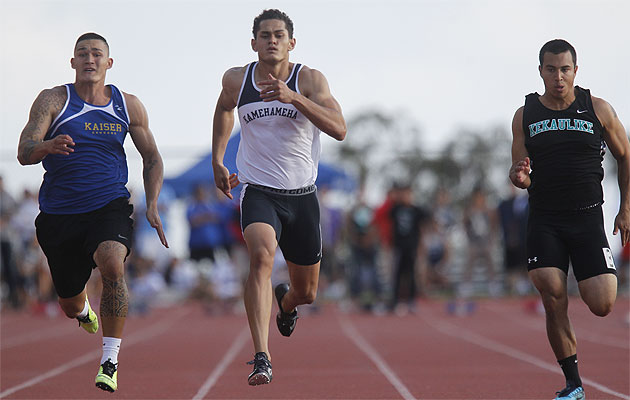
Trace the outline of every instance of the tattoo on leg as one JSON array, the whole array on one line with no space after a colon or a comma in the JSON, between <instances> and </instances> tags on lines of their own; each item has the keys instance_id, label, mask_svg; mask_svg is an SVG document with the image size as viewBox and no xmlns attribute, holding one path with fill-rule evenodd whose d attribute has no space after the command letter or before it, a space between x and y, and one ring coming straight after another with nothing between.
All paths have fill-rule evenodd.
<instances>
[{"instance_id":1,"label":"tattoo on leg","mask_svg":"<svg viewBox=\"0 0 630 400\"><path fill-rule=\"evenodd\" d=\"M115 281L107 278L103 276L102 279L103 285L103 289L100 307L100 311L101 317L127 317L128 309L129 298L128 291L124 277L121 277Z\"/></svg>"}]
</instances>

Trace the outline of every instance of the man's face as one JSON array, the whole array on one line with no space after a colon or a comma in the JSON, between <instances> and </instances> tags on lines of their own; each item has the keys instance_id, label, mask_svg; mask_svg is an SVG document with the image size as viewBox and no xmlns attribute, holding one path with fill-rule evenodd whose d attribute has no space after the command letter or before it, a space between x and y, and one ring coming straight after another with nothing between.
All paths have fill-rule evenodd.
<instances>
[{"instance_id":1,"label":"man's face","mask_svg":"<svg viewBox=\"0 0 630 400\"><path fill-rule=\"evenodd\" d=\"M279 61L288 58L288 52L294 49L295 43L295 38L289 38L289 34L284 21L276 19L263 20L260 24L260 28L255 39L252 39L252 49L259 54L259 58L264 61Z\"/></svg>"},{"instance_id":2,"label":"man's face","mask_svg":"<svg viewBox=\"0 0 630 400\"><path fill-rule=\"evenodd\" d=\"M76 72L76 78L77 82L96 82L105 80L106 71L111 68L113 61L109 56L109 51L107 46L103 41L94 39L80 41L74 49L74 56L71 60L71 66Z\"/></svg>"},{"instance_id":3,"label":"man's face","mask_svg":"<svg viewBox=\"0 0 630 400\"><path fill-rule=\"evenodd\" d=\"M575 77L578 67L574 65L571 53L567 51L559 54L554 54L547 51L543 57L543 65L539 67L540 75L544 81L545 89L545 93L557 98L564 98L570 94L573 90Z\"/></svg>"}]
</instances>

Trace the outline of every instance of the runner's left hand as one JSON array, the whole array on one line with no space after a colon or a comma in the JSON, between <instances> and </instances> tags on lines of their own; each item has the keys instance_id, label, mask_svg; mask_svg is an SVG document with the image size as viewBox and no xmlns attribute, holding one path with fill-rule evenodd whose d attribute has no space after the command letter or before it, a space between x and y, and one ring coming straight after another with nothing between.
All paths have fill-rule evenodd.
<instances>
[{"instance_id":1,"label":"runner's left hand","mask_svg":"<svg viewBox=\"0 0 630 400\"><path fill-rule=\"evenodd\" d=\"M624 211L620 211L616 217L614 223L614 229L613 234L616 235L620 232L621 245L624 246L630 242L630 213Z\"/></svg>"},{"instance_id":2,"label":"runner's left hand","mask_svg":"<svg viewBox=\"0 0 630 400\"><path fill-rule=\"evenodd\" d=\"M162 244L167 248L169 247L167 240L164 233L162 223L158 212L156 207L154 208L148 208L146 213L146 217L151 226L156 230Z\"/></svg>"}]
</instances>

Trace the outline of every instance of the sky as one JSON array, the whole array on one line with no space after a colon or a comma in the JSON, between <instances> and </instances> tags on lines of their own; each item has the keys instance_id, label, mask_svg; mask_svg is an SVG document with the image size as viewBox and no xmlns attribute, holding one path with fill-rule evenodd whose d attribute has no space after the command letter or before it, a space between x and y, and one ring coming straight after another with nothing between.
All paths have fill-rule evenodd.
<instances>
[{"instance_id":1,"label":"sky","mask_svg":"<svg viewBox=\"0 0 630 400\"><path fill-rule=\"evenodd\" d=\"M280 8L293 19L297 44L290 59L320 70L327 78L333 94L340 104L347 119L367 108L414 119L419 124L427 149L437 149L464 128L483 130L502 125L508 132L511 120L527 93L544 90L537 70L539 48L549 39L564 38L577 47L579 68L576 83L612 103L627 129L630 125L630 50L629 2L625 0L487 0L401 1L346 0L290 1L112 0L105 2L89 0L0 0L0 172L8 189L16 194L24 187L37 190L43 175L42 165L20 166L15 159L19 135L27 120L31 104L41 90L75 80L69 61L77 36L93 30L107 38L114 64L106 80L139 97L148 110L151 128L165 161L165 177L173 177L211 150L211 121L224 71L231 67L244 65L257 57L250 47L252 19L265 8ZM129 139L126 145L130 169L130 187L141 185L141 162ZM336 145L332 139L324 139L322 160L326 160L326 148Z\"/></svg>"}]
</instances>

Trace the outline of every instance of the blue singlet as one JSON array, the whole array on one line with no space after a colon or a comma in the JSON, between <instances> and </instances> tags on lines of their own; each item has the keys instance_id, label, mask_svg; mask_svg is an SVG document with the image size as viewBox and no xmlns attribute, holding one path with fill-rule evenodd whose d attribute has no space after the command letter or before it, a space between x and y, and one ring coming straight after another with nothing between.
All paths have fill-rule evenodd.
<instances>
[{"instance_id":1,"label":"blue singlet","mask_svg":"<svg viewBox=\"0 0 630 400\"><path fill-rule=\"evenodd\" d=\"M75 143L74 151L68 155L48 154L41 163L46 171L39 194L40 211L52 214L77 214L99 209L118 197L131 197L126 187L128 176L126 157L123 145L129 126L129 117L123 94L115 86L111 85L111 100L106 106L97 106L84 102L77 93L73 84L66 84L67 100L60 114L53 122L44 139L49 140L58 135L65 134L70 135Z\"/></svg>"}]
</instances>

